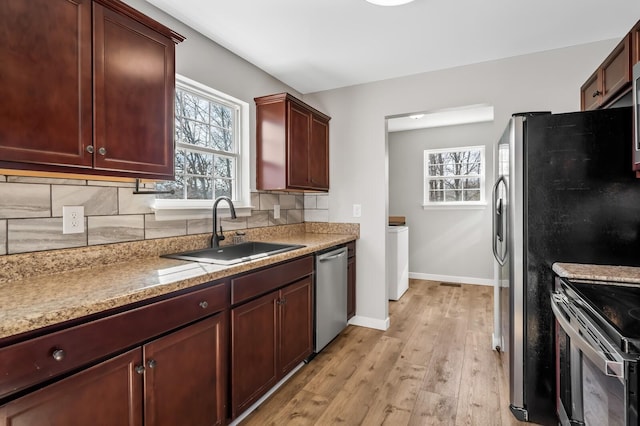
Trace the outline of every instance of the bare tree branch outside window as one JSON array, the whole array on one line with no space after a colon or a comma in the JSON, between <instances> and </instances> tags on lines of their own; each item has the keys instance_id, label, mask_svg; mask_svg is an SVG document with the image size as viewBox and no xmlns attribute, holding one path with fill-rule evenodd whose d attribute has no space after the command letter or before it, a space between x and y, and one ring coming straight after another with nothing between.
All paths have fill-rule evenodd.
<instances>
[{"instance_id":1,"label":"bare tree branch outside window","mask_svg":"<svg viewBox=\"0 0 640 426\"><path fill-rule=\"evenodd\" d=\"M425 151L425 191L424 204L478 202L484 201L482 184L484 177L483 173L484 163L484 146L477 147L455 148L449 150L443 149Z\"/></svg>"},{"instance_id":2,"label":"bare tree branch outside window","mask_svg":"<svg viewBox=\"0 0 640 426\"><path fill-rule=\"evenodd\" d=\"M161 190L175 190L174 194L160 195L159 198L185 199L212 199L224 195L235 199L238 152L235 131L237 127L236 112L233 107L182 88L177 88L175 103L175 142L176 146L175 169L175 181L163 181L156 186Z\"/></svg>"}]
</instances>

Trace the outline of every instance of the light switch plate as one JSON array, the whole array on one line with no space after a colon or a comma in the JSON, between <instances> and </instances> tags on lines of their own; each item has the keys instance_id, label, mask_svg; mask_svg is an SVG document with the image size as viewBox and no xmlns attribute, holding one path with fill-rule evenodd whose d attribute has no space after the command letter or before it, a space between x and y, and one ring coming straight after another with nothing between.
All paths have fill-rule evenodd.
<instances>
[{"instance_id":1,"label":"light switch plate","mask_svg":"<svg viewBox=\"0 0 640 426\"><path fill-rule=\"evenodd\" d=\"M84 233L84 206L63 206L63 234Z\"/></svg>"},{"instance_id":2,"label":"light switch plate","mask_svg":"<svg viewBox=\"0 0 640 426\"><path fill-rule=\"evenodd\" d=\"M359 204L353 204L353 217L361 217L361 205Z\"/></svg>"},{"instance_id":3,"label":"light switch plate","mask_svg":"<svg viewBox=\"0 0 640 426\"><path fill-rule=\"evenodd\" d=\"M276 205L278 204L274 205L274 219L279 219L280 217L280 205Z\"/></svg>"}]
</instances>

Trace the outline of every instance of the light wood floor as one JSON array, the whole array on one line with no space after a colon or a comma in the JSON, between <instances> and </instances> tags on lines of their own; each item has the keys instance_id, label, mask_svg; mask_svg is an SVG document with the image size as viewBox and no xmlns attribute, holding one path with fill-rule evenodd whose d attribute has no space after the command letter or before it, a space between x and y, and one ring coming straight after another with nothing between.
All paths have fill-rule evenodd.
<instances>
[{"instance_id":1,"label":"light wood floor","mask_svg":"<svg viewBox=\"0 0 640 426\"><path fill-rule=\"evenodd\" d=\"M498 354L490 348L493 319L493 288L488 286L446 285L434 281L411 280L408 292L398 302L390 302L390 328L384 332L360 327L350 326L317 356L244 421L241 425L328 425L333 424L356 425L526 425L515 420L509 411L504 376Z\"/></svg>"}]
</instances>

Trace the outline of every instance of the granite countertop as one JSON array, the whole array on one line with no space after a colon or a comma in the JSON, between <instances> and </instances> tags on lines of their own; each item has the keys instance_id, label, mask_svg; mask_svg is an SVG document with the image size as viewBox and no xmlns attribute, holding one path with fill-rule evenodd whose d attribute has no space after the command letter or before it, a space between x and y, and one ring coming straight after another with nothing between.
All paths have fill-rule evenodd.
<instances>
[{"instance_id":1,"label":"granite countertop","mask_svg":"<svg viewBox=\"0 0 640 426\"><path fill-rule=\"evenodd\" d=\"M25 277L0 283L0 339L31 331L144 300L276 263L313 253L335 245L354 241L358 235L346 234L303 232L268 238L268 241L304 245L305 247L269 257L234 265L226 266L177 260L152 256L92 267L87 267L58 273Z\"/></svg>"},{"instance_id":2,"label":"granite countertop","mask_svg":"<svg viewBox=\"0 0 640 426\"><path fill-rule=\"evenodd\" d=\"M630 284L640 284L640 267L601 265L564 263L553 263L553 271L561 277L571 279L577 279L625 283Z\"/></svg>"}]
</instances>

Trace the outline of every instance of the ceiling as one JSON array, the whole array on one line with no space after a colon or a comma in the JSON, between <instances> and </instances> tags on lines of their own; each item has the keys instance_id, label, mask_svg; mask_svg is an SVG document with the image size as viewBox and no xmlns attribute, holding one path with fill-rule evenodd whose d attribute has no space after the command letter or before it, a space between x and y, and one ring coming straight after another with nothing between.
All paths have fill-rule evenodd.
<instances>
[{"instance_id":1,"label":"ceiling","mask_svg":"<svg viewBox=\"0 0 640 426\"><path fill-rule=\"evenodd\" d=\"M146 0L295 89L303 94L503 58L607 39L621 39L640 17L640 0L418 0L402 6L392 7L378 6L359 0Z\"/></svg>"}]
</instances>

